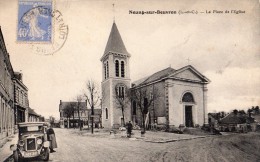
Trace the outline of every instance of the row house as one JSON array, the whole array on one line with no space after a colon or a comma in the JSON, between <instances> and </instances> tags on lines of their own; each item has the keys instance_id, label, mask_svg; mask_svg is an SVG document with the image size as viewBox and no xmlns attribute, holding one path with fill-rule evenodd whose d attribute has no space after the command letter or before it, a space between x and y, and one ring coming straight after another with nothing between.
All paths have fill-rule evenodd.
<instances>
[{"instance_id":1,"label":"row house","mask_svg":"<svg viewBox=\"0 0 260 162\"><path fill-rule=\"evenodd\" d=\"M0 29L0 140L12 134L13 134L14 128L14 84L12 81L13 76L14 78L14 73L10 60L9 55L7 51L2 33L1 26Z\"/></svg>"},{"instance_id":2,"label":"row house","mask_svg":"<svg viewBox=\"0 0 260 162\"><path fill-rule=\"evenodd\" d=\"M28 108L28 122L40 122L41 120L41 115L37 114L32 108Z\"/></svg>"},{"instance_id":3,"label":"row house","mask_svg":"<svg viewBox=\"0 0 260 162\"><path fill-rule=\"evenodd\" d=\"M23 84L22 79L22 73L18 72L16 72L15 71L13 80L14 84L14 100L15 120L15 124L22 122L26 122L28 118L29 107L28 92L28 88Z\"/></svg>"},{"instance_id":4,"label":"row house","mask_svg":"<svg viewBox=\"0 0 260 162\"><path fill-rule=\"evenodd\" d=\"M78 127L79 125L79 119L80 117L80 122L82 125L82 127L87 127L91 126L92 120L92 116L93 118L93 123L95 128L100 128L98 127L102 126L101 115L102 117L102 112L100 108L98 108L94 109L93 115L91 115L92 113L91 109L87 107L87 103L85 102L65 102L61 100L60 101L59 107L60 117L60 125L58 125L62 128L67 128ZM79 113L78 111L79 108Z\"/></svg>"},{"instance_id":5,"label":"row house","mask_svg":"<svg viewBox=\"0 0 260 162\"><path fill-rule=\"evenodd\" d=\"M80 123L84 126L88 124L88 117L87 106L86 102L65 102L61 100L60 101L59 107L60 117L60 126L61 128L65 128L78 127L79 125L79 120L80 118ZM79 114L78 112L79 109Z\"/></svg>"},{"instance_id":6,"label":"row house","mask_svg":"<svg viewBox=\"0 0 260 162\"><path fill-rule=\"evenodd\" d=\"M7 51L1 28L0 25L0 141L8 136L12 135L15 130L15 124L22 122L34 121L38 121L42 119L42 117L33 111L29 111L28 88L23 84L22 77L22 73L18 72L14 72L10 59L10 55Z\"/></svg>"}]
</instances>

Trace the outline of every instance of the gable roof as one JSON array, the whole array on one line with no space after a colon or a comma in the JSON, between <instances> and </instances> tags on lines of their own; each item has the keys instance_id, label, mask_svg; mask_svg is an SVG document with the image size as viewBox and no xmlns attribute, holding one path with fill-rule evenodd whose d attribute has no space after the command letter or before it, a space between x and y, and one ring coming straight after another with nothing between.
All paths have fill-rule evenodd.
<instances>
[{"instance_id":1,"label":"gable roof","mask_svg":"<svg viewBox=\"0 0 260 162\"><path fill-rule=\"evenodd\" d=\"M132 81L132 86L135 86L140 84L146 80L146 78L147 80L149 76L147 76L145 77L140 79L133 82Z\"/></svg>"},{"instance_id":2,"label":"gable roof","mask_svg":"<svg viewBox=\"0 0 260 162\"><path fill-rule=\"evenodd\" d=\"M210 81L210 80L200 73L193 67L190 65L189 65L177 70L176 70L170 67L167 68L157 72L149 76L138 80L134 82L133 81L133 86L140 86L148 84L152 82L157 81L163 79L172 78L179 79L181 78L175 78L175 74L176 75L188 69L194 73L196 75L203 80L204 83L209 83Z\"/></svg>"},{"instance_id":3,"label":"gable roof","mask_svg":"<svg viewBox=\"0 0 260 162\"><path fill-rule=\"evenodd\" d=\"M241 124L246 122L242 120L243 119L238 116L239 115L234 115L236 114L232 112L231 113L227 115L219 121L221 122L219 123L224 124Z\"/></svg>"},{"instance_id":4,"label":"gable roof","mask_svg":"<svg viewBox=\"0 0 260 162\"><path fill-rule=\"evenodd\" d=\"M63 110L67 105L71 104L75 105L75 108L77 108L78 104L78 102L74 101L76 102L72 101L74 102L63 102L63 100L60 104L59 109L59 111ZM87 107L86 102L79 102L80 111L81 110L87 109Z\"/></svg>"},{"instance_id":5,"label":"gable roof","mask_svg":"<svg viewBox=\"0 0 260 162\"><path fill-rule=\"evenodd\" d=\"M173 77L182 72L186 70L189 70L200 78L201 78L203 82L208 83L211 81L206 77L203 75L197 70L192 66L191 65L187 65L187 66L181 68L177 70L169 76L172 77Z\"/></svg>"},{"instance_id":6,"label":"gable roof","mask_svg":"<svg viewBox=\"0 0 260 162\"><path fill-rule=\"evenodd\" d=\"M112 27L108 40L104 53L104 55L102 56L104 56L109 52L113 52L121 54L125 54L129 55L129 53L127 51L120 34L117 27L116 23L114 22L112 26Z\"/></svg>"},{"instance_id":7,"label":"gable roof","mask_svg":"<svg viewBox=\"0 0 260 162\"><path fill-rule=\"evenodd\" d=\"M36 116L40 116L40 115L36 113L33 109L29 107L28 110L28 114Z\"/></svg>"},{"instance_id":8,"label":"gable roof","mask_svg":"<svg viewBox=\"0 0 260 162\"><path fill-rule=\"evenodd\" d=\"M173 68L169 67L167 68L162 70L155 73L150 76L145 80L140 84L145 84L161 79L166 77L173 73L175 70Z\"/></svg>"}]
</instances>

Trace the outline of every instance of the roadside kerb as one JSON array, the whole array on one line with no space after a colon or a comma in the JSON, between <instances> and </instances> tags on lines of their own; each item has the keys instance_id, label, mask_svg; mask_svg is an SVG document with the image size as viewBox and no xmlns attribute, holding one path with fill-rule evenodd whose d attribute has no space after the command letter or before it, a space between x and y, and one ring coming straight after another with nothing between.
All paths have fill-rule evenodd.
<instances>
[{"instance_id":1,"label":"roadside kerb","mask_svg":"<svg viewBox=\"0 0 260 162\"><path fill-rule=\"evenodd\" d=\"M195 139L201 138L205 138L208 136L200 136L196 137L186 138L174 139L170 139L166 140L168 139L164 140L154 140L144 139L145 142L158 143L166 143L180 141L190 140Z\"/></svg>"}]
</instances>

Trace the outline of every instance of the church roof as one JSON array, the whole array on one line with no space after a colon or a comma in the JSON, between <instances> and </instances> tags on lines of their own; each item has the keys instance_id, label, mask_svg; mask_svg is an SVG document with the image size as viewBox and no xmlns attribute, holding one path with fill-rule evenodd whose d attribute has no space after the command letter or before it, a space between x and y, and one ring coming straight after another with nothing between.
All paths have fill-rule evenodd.
<instances>
[{"instance_id":1,"label":"church roof","mask_svg":"<svg viewBox=\"0 0 260 162\"><path fill-rule=\"evenodd\" d=\"M136 86L145 84L161 79L168 76L174 72L175 70L176 72L176 70L170 67L169 67L165 69L164 69L153 74L147 77L141 79L134 82L132 83Z\"/></svg>"},{"instance_id":2,"label":"church roof","mask_svg":"<svg viewBox=\"0 0 260 162\"><path fill-rule=\"evenodd\" d=\"M117 27L116 23L114 22L112 26L112 27L108 40L104 53L104 55L102 56L104 56L109 52L113 52L122 54L126 54L129 55L129 53L127 51L120 34Z\"/></svg>"},{"instance_id":3,"label":"church roof","mask_svg":"<svg viewBox=\"0 0 260 162\"><path fill-rule=\"evenodd\" d=\"M165 69L164 69L153 74L145 80L142 84L144 84L152 82L163 78L168 76L174 72L176 70L170 67L169 67Z\"/></svg>"},{"instance_id":4,"label":"church roof","mask_svg":"<svg viewBox=\"0 0 260 162\"><path fill-rule=\"evenodd\" d=\"M191 65L187 65L189 66L186 66L177 70L174 69L170 67L167 68L157 72L149 76L138 80L132 83L133 87L138 86L140 86L148 84L152 82L157 81L162 79L173 78L180 73L184 71L189 69L190 70L194 73L200 78L202 79L202 82L207 83L208 83L211 81L199 72L193 67ZM178 77L177 78L178 80Z\"/></svg>"},{"instance_id":5,"label":"church roof","mask_svg":"<svg viewBox=\"0 0 260 162\"><path fill-rule=\"evenodd\" d=\"M142 83L147 79L150 77L148 76L143 78L142 78L133 82L132 84L133 86L138 85Z\"/></svg>"}]
</instances>

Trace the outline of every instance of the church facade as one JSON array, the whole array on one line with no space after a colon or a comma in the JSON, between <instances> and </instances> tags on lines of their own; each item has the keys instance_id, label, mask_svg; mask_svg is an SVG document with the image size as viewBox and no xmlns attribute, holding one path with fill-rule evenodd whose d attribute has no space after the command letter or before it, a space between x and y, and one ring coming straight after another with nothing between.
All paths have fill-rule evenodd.
<instances>
[{"instance_id":1,"label":"church facade","mask_svg":"<svg viewBox=\"0 0 260 162\"><path fill-rule=\"evenodd\" d=\"M151 105L148 105L146 113L144 117L141 111L140 110L140 106L138 106L138 101L132 100L132 120L135 124L139 125L143 125L142 120L144 119L146 128L152 125L160 126L165 128L174 127L181 127L179 126L192 127L198 125L202 126L202 125L207 123L207 85L209 82L209 80L190 65L189 65L177 70L170 67L157 72L147 77L137 81L133 82L131 90L143 92L142 93L143 98Z\"/></svg>"},{"instance_id":2,"label":"church facade","mask_svg":"<svg viewBox=\"0 0 260 162\"><path fill-rule=\"evenodd\" d=\"M115 23L113 24L104 53L100 60L101 60L103 67L102 73L103 77L101 85L102 87L102 125L106 128L116 128L123 125L125 121L132 121L136 125L149 127L153 126L176 127L182 126L191 127L198 125L202 125L207 123L207 84L211 81L203 75L192 66L190 65L184 67L180 69L174 69L170 67L157 72L149 76L136 81L131 84L129 62L131 56L127 51L117 27ZM132 92L136 92L142 92L143 96L139 100L134 98ZM129 98L128 104L123 104L123 110L122 107L122 103L119 103L120 99L125 100ZM131 91L131 96L125 92ZM143 110L145 106L146 110L144 112Z\"/></svg>"}]
</instances>

